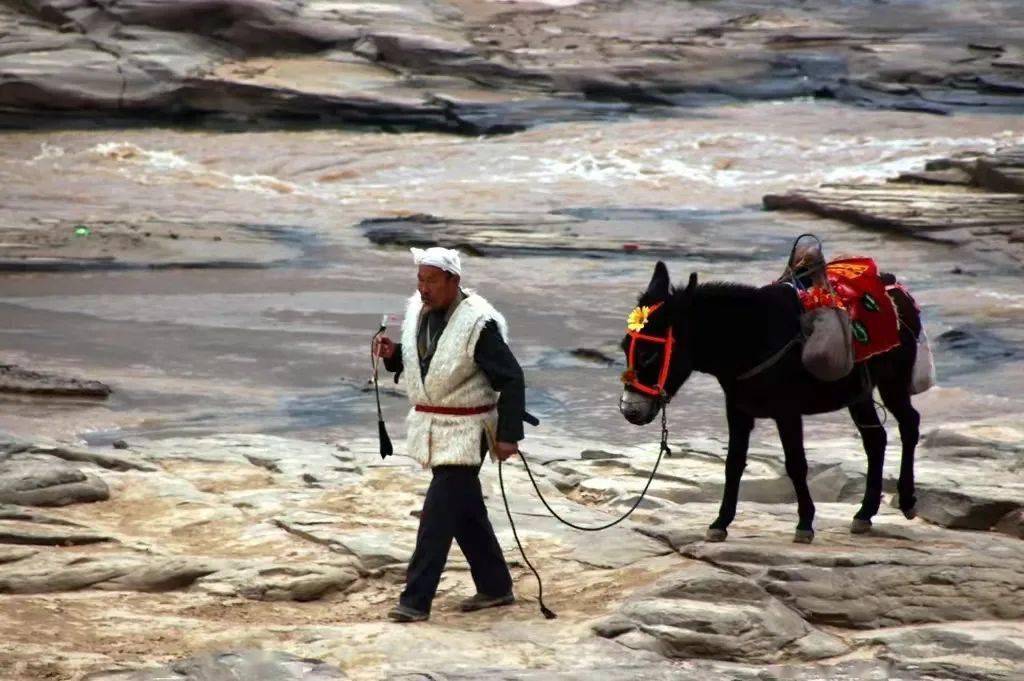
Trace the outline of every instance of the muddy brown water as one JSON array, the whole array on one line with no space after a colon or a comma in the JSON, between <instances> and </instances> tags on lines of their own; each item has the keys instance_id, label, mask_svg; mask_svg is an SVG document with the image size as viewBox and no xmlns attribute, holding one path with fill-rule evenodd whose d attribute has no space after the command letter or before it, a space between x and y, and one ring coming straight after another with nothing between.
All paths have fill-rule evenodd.
<instances>
[{"instance_id":1,"label":"muddy brown water","mask_svg":"<svg viewBox=\"0 0 1024 681\"><path fill-rule=\"evenodd\" d=\"M415 282L407 250L371 245L356 227L363 219L421 214L523 224L569 214L585 232L623 241L658 240L679 247L667 264L677 281L696 270L701 278L763 283L778 275L794 235L811 230L824 238L828 255L867 254L907 283L922 305L939 367L940 387L916 399L926 424L1023 413L1024 290L1020 272L996 259L988 260L945 246L794 215L760 211L761 195L816 183L882 179L940 156L1024 142L1024 123L1014 117L974 114L940 117L907 112L877 112L802 101L709 108L689 117L557 124L503 137L469 138L423 133L396 135L359 131L275 131L244 133L155 129L6 132L0 145L1 221L7 227L41 234L80 223L173 221L204 233L226 223L251 227L254 239L237 241L234 231L207 245L222 258L255 263L251 268L105 269L0 274L0 345L4 361L106 381L116 390L106 402L0 397L0 429L94 444L210 432L273 432L333 441L374 432L373 396L362 390L369 373L368 340L383 312L400 314ZM544 251L496 257L465 256L465 283L491 299L510 319L513 347L528 375L528 407L542 418L544 431L619 444L656 440L657 433L628 425L617 412L621 358L615 347L629 313L656 260L642 251L609 256ZM713 380L693 378L669 410L674 433L724 436L721 394ZM809 438L856 434L844 413L808 419ZM383 404L394 435L401 436L404 398L386 393ZM572 355L575 347L614 354L614 365ZM134 253L112 251L110 257L144 262L152 254L144 244ZM761 427L754 436L771 442L774 430ZM20 251L0 243L5 260ZM198 259L211 253L190 245Z\"/></svg>"}]
</instances>

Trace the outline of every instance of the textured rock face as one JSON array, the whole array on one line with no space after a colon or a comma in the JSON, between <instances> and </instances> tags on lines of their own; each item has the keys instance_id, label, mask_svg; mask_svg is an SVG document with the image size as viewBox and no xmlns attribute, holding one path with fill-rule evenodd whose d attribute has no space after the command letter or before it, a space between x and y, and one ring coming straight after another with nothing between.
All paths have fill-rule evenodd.
<instances>
[{"instance_id":1,"label":"textured rock face","mask_svg":"<svg viewBox=\"0 0 1024 681\"><path fill-rule=\"evenodd\" d=\"M0 5L0 104L8 110L168 115L214 113L245 117L279 116L479 133L511 131L546 121L602 117L637 108L685 106L734 99L769 99L815 96L868 105L940 112L967 107L1020 110L1024 91L1018 36L1022 20L1012 12L1013 0L997 1L954 23L944 18L958 9L953 2L931 2L927 14L907 5L881 8L818 2L751 9L741 1L697 5L635 0L613 4L567 2L555 9L532 3L490 3L471 0L362 3L235 0L133 0L114 2L31 0Z\"/></svg>"},{"instance_id":2,"label":"textured rock face","mask_svg":"<svg viewBox=\"0 0 1024 681\"><path fill-rule=\"evenodd\" d=\"M677 442L657 481L654 502L617 527L596 535L569 530L541 512L522 468L505 466L505 482L520 538L545 580L545 601L560 617L550 622L537 615L533 577L516 553L491 466L482 471L491 516L515 577L518 605L466 615L455 606L474 589L466 563L455 548L429 624L401 627L383 619L401 589L425 479L399 458L380 465L375 442L359 441L340 447L269 436L224 435L137 443L124 455L5 440L5 457L42 457L85 468L109 485L110 500L42 510L0 505L0 605L8 616L0 626L0 661L27 679L45 673L95 679L285 679L301 678L488 679L679 678L736 679L905 678L1016 679L1024 669L1024 543L1006 534L946 528L884 509L869 535L849 535L848 523L857 506L847 501L820 501L814 545L790 544L795 509L771 490L781 462L771 451L751 451L750 488L726 544L707 544L701 537L716 508L721 459L711 440ZM548 455L534 459L538 484L556 511L578 523L596 525L621 512L644 476L650 445L621 449L537 445ZM925 480L937 464L965 452L1013 449L1021 439L1013 427L969 426L936 429L925 438L931 455L921 470ZM840 497L861 464L855 448L824 444L816 451L818 485ZM44 651L26 631L61 630ZM989 476L988 494L1014 479ZM959 492L970 498L976 488L963 479ZM63 657L54 663L53 644Z\"/></svg>"},{"instance_id":3,"label":"textured rock face","mask_svg":"<svg viewBox=\"0 0 1024 681\"><path fill-rule=\"evenodd\" d=\"M951 159L938 159L929 163L922 173L907 173L885 184L841 185L791 191L783 195L766 195L763 201L766 208L807 212L860 225L928 239L938 239L966 245L977 251L992 251L1018 265L1024 262L1024 245L1017 228L1024 218L1024 149L1014 146L992 154L973 154Z\"/></svg>"},{"instance_id":4,"label":"textured rock face","mask_svg":"<svg viewBox=\"0 0 1024 681\"><path fill-rule=\"evenodd\" d=\"M757 585L748 580L720 569L697 564L649 591L638 595L621 607L619 615L599 624L595 630L599 635L611 637L629 647L654 650L667 656L687 659L696 657L745 662L773 662L793 655L808 660L839 656L849 650L842 640L817 630Z\"/></svg>"},{"instance_id":5,"label":"textured rock face","mask_svg":"<svg viewBox=\"0 0 1024 681\"><path fill-rule=\"evenodd\" d=\"M111 391L110 387L98 381L71 378L28 370L14 365L0 364L0 392L33 394L38 395L93 397L107 397Z\"/></svg>"},{"instance_id":6,"label":"textured rock face","mask_svg":"<svg viewBox=\"0 0 1024 681\"><path fill-rule=\"evenodd\" d=\"M208 654L174 662L164 667L124 672L100 672L84 676L82 681L164 681L171 679L178 681L231 681L244 678L249 681L334 681L347 678L340 670L333 666L317 660L301 659L290 654L270 651L250 650L245 651Z\"/></svg>"},{"instance_id":7,"label":"textured rock face","mask_svg":"<svg viewBox=\"0 0 1024 681\"><path fill-rule=\"evenodd\" d=\"M108 486L100 479L52 457L29 454L15 454L0 461L0 503L8 503L38 506L64 506L69 504L106 500L109 496Z\"/></svg>"}]
</instances>

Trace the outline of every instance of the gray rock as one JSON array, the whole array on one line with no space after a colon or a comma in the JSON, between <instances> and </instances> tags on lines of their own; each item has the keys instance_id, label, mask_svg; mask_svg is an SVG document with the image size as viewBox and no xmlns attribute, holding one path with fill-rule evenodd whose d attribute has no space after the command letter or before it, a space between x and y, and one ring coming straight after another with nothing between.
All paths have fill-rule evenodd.
<instances>
[{"instance_id":1,"label":"gray rock","mask_svg":"<svg viewBox=\"0 0 1024 681\"><path fill-rule=\"evenodd\" d=\"M234 434L189 438L173 438L149 443L140 453L151 461L174 460L189 460L247 464L300 481L309 487L332 486L357 481L360 469L352 453L339 451L335 446L268 435L250 434Z\"/></svg>"},{"instance_id":2,"label":"gray rock","mask_svg":"<svg viewBox=\"0 0 1024 681\"><path fill-rule=\"evenodd\" d=\"M347 677L336 667L317 660L303 659L287 653L261 650L244 650L237 652L225 652L202 655L172 663L163 667L143 669L93 672L82 677L82 681L315 681L336 681Z\"/></svg>"},{"instance_id":3,"label":"gray rock","mask_svg":"<svg viewBox=\"0 0 1024 681\"><path fill-rule=\"evenodd\" d=\"M31 113L78 110L141 115L209 112L239 116L300 116L312 120L437 129L466 133L506 132L545 122L604 118L655 105L664 109L735 99L773 99L818 95L863 105L944 112L971 107L1019 112L1024 89L1014 45L1022 27L1011 0L999 0L961 19L953 31L938 12L934 18L899 7L890 8L885 21L857 2L822 14L818 5L772 5L770 16L733 2L678 7L640 0L600 7L590 4L542 12L532 3L475 4L463 13L463 4L431 0L367 3L327 3L305 0L274 3L261 0L124 0L100 3L83 0L39 0L5 4L0 12L0 105L31 123ZM972 34L993 35L1004 51L981 53L965 44ZM995 172L985 175L992 186L1017 187L1017 175ZM354 64L377 75L365 81L344 70L332 73L336 64Z\"/></svg>"},{"instance_id":4,"label":"gray rock","mask_svg":"<svg viewBox=\"0 0 1024 681\"><path fill-rule=\"evenodd\" d=\"M994 527L996 531L1001 532L1020 539L1024 539L1024 508L1014 510L1007 514L996 523Z\"/></svg>"},{"instance_id":5,"label":"gray rock","mask_svg":"<svg viewBox=\"0 0 1024 681\"><path fill-rule=\"evenodd\" d=\"M412 555L414 536L407 532L365 531L357 531L340 527L341 519L330 514L315 512L294 512L285 516L274 518L272 522L286 531L306 539L323 545L331 550L341 554L354 556L366 570L372 570L390 565L407 563Z\"/></svg>"},{"instance_id":6,"label":"gray rock","mask_svg":"<svg viewBox=\"0 0 1024 681\"><path fill-rule=\"evenodd\" d=\"M795 210L833 218L857 225L890 231L920 238L964 245L978 253L991 249L1006 255L1009 261L1019 263L1024 255L1023 243L1014 236L1024 210L1024 185L1019 167L1024 151L1020 147L1004 150L982 162L976 159L959 161L957 165L971 173L982 190L966 191L958 184L946 186L924 186L914 183L897 183L832 186L791 191L783 195L767 195L762 199L765 209ZM940 429L926 434L923 444L928 447L959 445L992 444L984 440L949 429Z\"/></svg>"},{"instance_id":7,"label":"gray rock","mask_svg":"<svg viewBox=\"0 0 1024 681\"><path fill-rule=\"evenodd\" d=\"M140 566L129 571L125 574L108 580L101 584L94 584L93 588L116 590L127 590L143 592L160 592L184 589L192 585L197 580L218 570L218 564L206 560L188 557L162 559L154 558L146 561Z\"/></svg>"},{"instance_id":8,"label":"gray rock","mask_svg":"<svg viewBox=\"0 0 1024 681\"><path fill-rule=\"evenodd\" d=\"M688 658L694 657L749 662L772 662L794 655L806 660L833 657L844 653L849 649L842 640L814 628L753 581L711 566L695 565L651 589L630 599L610 618L594 626L598 635L613 638L627 647L652 650L669 657Z\"/></svg>"},{"instance_id":9,"label":"gray rock","mask_svg":"<svg viewBox=\"0 0 1024 681\"><path fill-rule=\"evenodd\" d=\"M111 392L110 387L98 381L66 377L55 374L36 372L12 364L0 364L0 392L17 393L52 396L93 397L106 398Z\"/></svg>"},{"instance_id":10,"label":"gray rock","mask_svg":"<svg viewBox=\"0 0 1024 681\"><path fill-rule=\"evenodd\" d=\"M105 482L90 474L86 474L54 457L34 454L17 453L0 460L0 502L36 506L63 506L76 503L100 501L109 499L109 489Z\"/></svg>"},{"instance_id":11,"label":"gray rock","mask_svg":"<svg viewBox=\"0 0 1024 681\"><path fill-rule=\"evenodd\" d=\"M31 549L16 548L5 546L0 546L0 565L16 562L36 555L39 551Z\"/></svg>"},{"instance_id":12,"label":"gray rock","mask_svg":"<svg viewBox=\"0 0 1024 681\"><path fill-rule=\"evenodd\" d=\"M858 643L871 646L880 660L887 661L897 670L910 670L939 678L950 678L981 681L1009 681L1024 677L1024 627L1019 623L1003 623L977 622L892 629L858 635Z\"/></svg>"},{"instance_id":13,"label":"gray rock","mask_svg":"<svg viewBox=\"0 0 1024 681\"><path fill-rule=\"evenodd\" d=\"M816 544L800 547L779 542L731 538L728 544L694 543L681 548L683 555L710 562L746 576L814 624L837 626L849 629L864 629L927 623L1018 619L1024 616L1024 601L1015 596L1024 586L1024 546L1017 540L992 534L978 535L918 525L886 525L877 519L871 535L849 535L844 523L833 529L819 529Z\"/></svg>"},{"instance_id":14,"label":"gray rock","mask_svg":"<svg viewBox=\"0 0 1024 681\"><path fill-rule=\"evenodd\" d=\"M937 489L922 486L918 490L917 510L920 516L930 521L949 528L984 530L994 527L1002 518L1021 507L1021 503L1017 501L990 497L956 491Z\"/></svg>"},{"instance_id":15,"label":"gray rock","mask_svg":"<svg viewBox=\"0 0 1024 681\"><path fill-rule=\"evenodd\" d=\"M43 593L73 591L93 586L125 575L144 564L138 558L119 556L107 556L99 557L64 555L56 556L49 553L40 553L35 556L10 564L0 566L0 593Z\"/></svg>"},{"instance_id":16,"label":"gray rock","mask_svg":"<svg viewBox=\"0 0 1024 681\"><path fill-rule=\"evenodd\" d=\"M111 537L89 531L85 529L76 529L69 527L40 525L34 522L0 520L0 544L12 544L50 546L74 546L92 544L113 541Z\"/></svg>"},{"instance_id":17,"label":"gray rock","mask_svg":"<svg viewBox=\"0 0 1024 681\"><path fill-rule=\"evenodd\" d=\"M18 561L0 565L0 593L48 593L80 590L86 588L117 591L159 592L184 589L200 578L223 568L218 563L198 558L145 556L127 554L81 555L47 552L24 557Z\"/></svg>"},{"instance_id":18,"label":"gray rock","mask_svg":"<svg viewBox=\"0 0 1024 681\"><path fill-rule=\"evenodd\" d=\"M77 462L90 463L105 469L117 471L147 471L151 472L157 470L154 466L129 458L109 453L59 445L52 445L40 443L35 443L25 450L28 452L49 455L70 462Z\"/></svg>"},{"instance_id":19,"label":"gray rock","mask_svg":"<svg viewBox=\"0 0 1024 681\"><path fill-rule=\"evenodd\" d=\"M316 600L332 592L345 590L360 578L355 569L316 565L270 565L259 567L247 567L219 571L200 580L196 586L200 589L219 596L239 596L253 600L270 601L307 601Z\"/></svg>"}]
</instances>

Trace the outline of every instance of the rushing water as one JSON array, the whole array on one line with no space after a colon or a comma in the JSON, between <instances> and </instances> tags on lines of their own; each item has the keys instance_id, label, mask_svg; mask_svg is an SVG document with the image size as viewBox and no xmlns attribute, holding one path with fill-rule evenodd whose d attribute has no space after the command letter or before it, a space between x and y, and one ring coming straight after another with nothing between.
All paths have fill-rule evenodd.
<instances>
[{"instance_id":1,"label":"rushing water","mask_svg":"<svg viewBox=\"0 0 1024 681\"><path fill-rule=\"evenodd\" d=\"M569 214L581 230L615 240L658 240L681 247L667 263L677 281L696 270L702 278L764 283L779 274L793 236L811 230L825 238L827 255L867 254L908 284L922 305L935 348L941 387L916 399L928 423L1024 412L1019 390L1024 374L1024 293L1019 272L939 245L855 229L835 222L760 210L761 195L819 183L878 180L955 152L1024 143L1024 121L976 114L948 117L844 108L815 101L705 108L686 118L559 124L494 138L320 130L237 133L151 129L5 133L0 151L3 223L44 232L73 222L170 220L181 224L226 222L247 224L276 265L250 269L136 270L9 274L0 277L0 341L5 361L105 380L116 390L106 403L6 398L0 428L100 443L115 439L232 431L284 432L326 439L373 434L373 395L361 391L368 375L368 342L382 312L400 313L414 286L414 269L405 249L373 247L355 226L365 218L425 214L493 223L542 223ZM648 280L655 259L641 252L600 258L584 253L465 257L465 283L489 297L510 318L513 346L528 375L528 406L542 418L545 431L618 444L657 437L626 424L617 411L621 359L615 347L636 295ZM670 412L676 432L715 434L725 429L721 397L714 381L699 376L686 386ZM818 434L854 434L846 416L838 414L811 418L808 428ZM388 393L383 399L393 432L400 433L405 399ZM612 366L571 355L578 346L615 354ZM256 243L226 241L215 246L238 259L252 253ZM757 437L772 439L771 429L759 429Z\"/></svg>"}]
</instances>

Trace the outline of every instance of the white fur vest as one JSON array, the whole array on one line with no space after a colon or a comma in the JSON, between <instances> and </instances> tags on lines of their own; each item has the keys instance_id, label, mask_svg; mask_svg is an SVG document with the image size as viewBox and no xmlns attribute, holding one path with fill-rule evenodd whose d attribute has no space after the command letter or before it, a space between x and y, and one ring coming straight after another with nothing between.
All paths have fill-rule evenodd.
<instances>
[{"instance_id":1,"label":"white fur vest","mask_svg":"<svg viewBox=\"0 0 1024 681\"><path fill-rule=\"evenodd\" d=\"M416 405L446 408L473 408L496 404L498 396L474 360L475 347L485 325L492 320L496 322L503 339L508 340L506 320L483 297L467 291L467 296L458 304L437 342L426 376L421 376L417 345L418 328L421 321L422 305L419 295L415 293L409 300L402 327L403 381L412 406L407 417L407 454L426 467L445 465L479 465L481 436L487 423L493 429L496 424L496 410L470 415L450 415L416 411Z\"/></svg>"}]
</instances>

